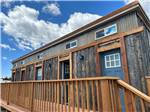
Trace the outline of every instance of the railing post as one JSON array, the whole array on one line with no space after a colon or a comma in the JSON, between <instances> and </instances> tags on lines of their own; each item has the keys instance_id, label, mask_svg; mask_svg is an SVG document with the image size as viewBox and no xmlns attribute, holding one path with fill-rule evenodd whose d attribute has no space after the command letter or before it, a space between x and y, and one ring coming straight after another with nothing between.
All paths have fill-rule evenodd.
<instances>
[{"instance_id":1,"label":"railing post","mask_svg":"<svg viewBox=\"0 0 150 112\"><path fill-rule=\"evenodd\" d=\"M8 84L8 88L7 99L7 105L9 105L9 101L10 93L10 84Z\"/></svg>"},{"instance_id":2,"label":"railing post","mask_svg":"<svg viewBox=\"0 0 150 112\"><path fill-rule=\"evenodd\" d=\"M111 112L112 111L111 108L111 101L109 88L109 84L108 80L102 80L100 81L101 83L101 89L102 95L101 93L102 105L102 111L104 112L108 111L106 112Z\"/></svg>"},{"instance_id":3,"label":"railing post","mask_svg":"<svg viewBox=\"0 0 150 112\"><path fill-rule=\"evenodd\" d=\"M31 87L31 109L30 107L31 112L33 112L33 106L34 94L34 82L32 82Z\"/></svg>"}]
</instances>

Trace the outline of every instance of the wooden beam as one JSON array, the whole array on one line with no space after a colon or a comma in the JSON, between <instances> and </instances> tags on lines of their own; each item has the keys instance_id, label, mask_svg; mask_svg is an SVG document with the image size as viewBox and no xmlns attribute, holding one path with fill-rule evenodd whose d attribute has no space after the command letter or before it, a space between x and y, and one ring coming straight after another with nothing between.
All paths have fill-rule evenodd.
<instances>
[{"instance_id":1,"label":"wooden beam","mask_svg":"<svg viewBox=\"0 0 150 112\"><path fill-rule=\"evenodd\" d=\"M120 42L115 42L111 43L107 45L102 46L98 48L97 52L102 52L107 51L113 49L120 48L121 46Z\"/></svg>"},{"instance_id":2,"label":"wooden beam","mask_svg":"<svg viewBox=\"0 0 150 112\"><path fill-rule=\"evenodd\" d=\"M60 65L59 56L56 58L58 58L58 62L57 66L58 68L57 79L60 79Z\"/></svg>"},{"instance_id":3,"label":"wooden beam","mask_svg":"<svg viewBox=\"0 0 150 112\"><path fill-rule=\"evenodd\" d=\"M72 53L71 51L69 56L70 66L70 79L74 78L73 77L73 68L72 70L73 66L72 57Z\"/></svg>"}]
</instances>

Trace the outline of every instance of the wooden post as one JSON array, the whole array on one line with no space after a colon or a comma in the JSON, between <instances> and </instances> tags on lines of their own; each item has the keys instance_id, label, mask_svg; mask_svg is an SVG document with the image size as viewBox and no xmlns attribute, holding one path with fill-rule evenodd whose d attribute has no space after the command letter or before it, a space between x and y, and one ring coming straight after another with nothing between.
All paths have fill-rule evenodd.
<instances>
[{"instance_id":1,"label":"wooden post","mask_svg":"<svg viewBox=\"0 0 150 112\"><path fill-rule=\"evenodd\" d=\"M70 78L71 80L73 76L72 72L73 74L72 69L73 65L72 64L72 52L70 52L70 56L69 54L70 58L70 61L69 59L70 63Z\"/></svg>"},{"instance_id":2,"label":"wooden post","mask_svg":"<svg viewBox=\"0 0 150 112\"><path fill-rule=\"evenodd\" d=\"M111 112L112 111L111 108L111 101L110 96L109 85L108 80L101 80L100 84L101 82L101 90L102 94L101 92L102 106L102 111L105 112Z\"/></svg>"},{"instance_id":3,"label":"wooden post","mask_svg":"<svg viewBox=\"0 0 150 112\"><path fill-rule=\"evenodd\" d=\"M123 35L120 39L121 44L121 48L122 62L123 70L125 75L125 79L124 79L128 84L129 82L129 73L128 69L127 56L126 52L127 53L126 51L125 40L124 36ZM126 91L125 94L125 103L127 110L125 111L132 111L133 109L132 103L133 105L133 103L131 99L133 99L131 97L131 93L130 95L128 91Z\"/></svg>"},{"instance_id":4,"label":"wooden post","mask_svg":"<svg viewBox=\"0 0 150 112\"><path fill-rule=\"evenodd\" d=\"M31 112L33 112L33 106L34 94L34 82L32 82L31 87L31 109L30 107Z\"/></svg>"},{"instance_id":5,"label":"wooden post","mask_svg":"<svg viewBox=\"0 0 150 112\"><path fill-rule=\"evenodd\" d=\"M101 75L100 66L100 59L99 52L97 52L98 46L97 44L96 46L96 76L100 76Z\"/></svg>"},{"instance_id":6,"label":"wooden post","mask_svg":"<svg viewBox=\"0 0 150 112\"><path fill-rule=\"evenodd\" d=\"M10 92L10 84L8 84L8 88L7 99L7 105L9 105Z\"/></svg>"}]
</instances>

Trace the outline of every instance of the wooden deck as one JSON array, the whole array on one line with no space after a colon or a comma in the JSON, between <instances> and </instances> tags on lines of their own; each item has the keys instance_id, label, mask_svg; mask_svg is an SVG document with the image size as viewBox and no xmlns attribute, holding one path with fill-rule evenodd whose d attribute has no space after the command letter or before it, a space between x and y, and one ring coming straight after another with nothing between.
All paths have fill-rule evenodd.
<instances>
[{"instance_id":1,"label":"wooden deck","mask_svg":"<svg viewBox=\"0 0 150 112\"><path fill-rule=\"evenodd\" d=\"M120 112L124 109L129 112L135 112L137 108L136 107L137 103L139 103L135 101L139 98L140 102L139 104L141 112L144 112L150 109L150 97L138 90L121 80L115 77L97 77L93 78L75 79L62 80L58 80L38 81L29 81L9 83L2 83L1 86L2 90L1 93L1 106L13 112L99 112L103 111L110 112L115 111L113 112L120 111ZM121 101L121 95L120 90L124 90L124 100ZM121 104L122 101L124 101L124 105Z\"/></svg>"}]
</instances>

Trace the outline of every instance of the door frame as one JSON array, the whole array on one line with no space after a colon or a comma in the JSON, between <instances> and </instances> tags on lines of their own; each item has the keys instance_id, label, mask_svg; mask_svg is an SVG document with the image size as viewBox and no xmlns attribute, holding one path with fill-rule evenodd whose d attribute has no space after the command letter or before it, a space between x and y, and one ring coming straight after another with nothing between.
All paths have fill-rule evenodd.
<instances>
[{"instance_id":1,"label":"door frame","mask_svg":"<svg viewBox=\"0 0 150 112\"><path fill-rule=\"evenodd\" d=\"M58 56L58 71L57 78L59 81L61 73L60 71L61 67L61 62L68 60L69 60L69 62L70 68L69 66L70 72L70 79L72 79L72 52L68 53Z\"/></svg>"},{"instance_id":2,"label":"door frame","mask_svg":"<svg viewBox=\"0 0 150 112\"><path fill-rule=\"evenodd\" d=\"M101 70L102 69L100 63L101 61L99 53L100 55L100 53L115 49L119 49L118 48L120 49L120 54L122 58L121 57L122 67L125 77L124 75L124 82L125 80L128 84L129 82L129 77L128 66L127 62L126 49L124 39L125 39L124 36L119 37L121 38L115 38L110 41L105 41L101 43L100 42L97 46L97 51L99 63L97 69L99 69L100 71L99 73L101 73Z\"/></svg>"},{"instance_id":3,"label":"door frame","mask_svg":"<svg viewBox=\"0 0 150 112\"><path fill-rule=\"evenodd\" d=\"M21 70L21 74L20 81L22 81L22 75L23 77L23 82L25 80L26 70L26 68L22 68ZM22 72L24 71L24 77L22 73Z\"/></svg>"}]
</instances>

